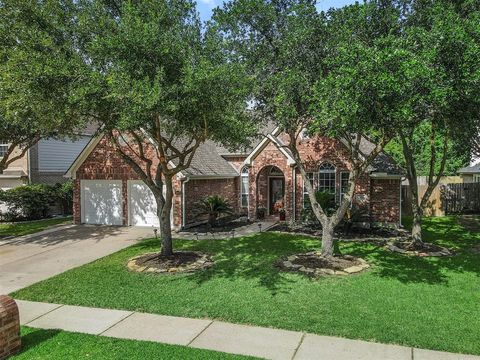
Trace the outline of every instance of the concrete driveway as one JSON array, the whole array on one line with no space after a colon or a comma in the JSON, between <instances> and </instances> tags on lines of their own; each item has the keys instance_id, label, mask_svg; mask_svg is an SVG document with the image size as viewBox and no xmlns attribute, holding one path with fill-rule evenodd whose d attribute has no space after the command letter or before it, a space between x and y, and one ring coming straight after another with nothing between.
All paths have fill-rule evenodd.
<instances>
[{"instance_id":1,"label":"concrete driveway","mask_svg":"<svg viewBox=\"0 0 480 360\"><path fill-rule=\"evenodd\" d=\"M52 232L41 233L7 240L0 240L0 294L7 294L58 274L70 269L93 261L122 249L144 238L153 237L153 232L151 228L84 225L71 225L60 227Z\"/></svg>"}]
</instances>

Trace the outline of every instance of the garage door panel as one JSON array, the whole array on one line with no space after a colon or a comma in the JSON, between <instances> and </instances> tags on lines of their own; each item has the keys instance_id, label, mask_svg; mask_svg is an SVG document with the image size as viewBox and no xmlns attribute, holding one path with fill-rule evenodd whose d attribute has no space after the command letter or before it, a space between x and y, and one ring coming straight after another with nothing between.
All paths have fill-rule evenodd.
<instances>
[{"instance_id":1,"label":"garage door panel","mask_svg":"<svg viewBox=\"0 0 480 360\"><path fill-rule=\"evenodd\" d=\"M83 213L83 222L87 224L122 225L123 216L122 207L122 181L89 180L87 181L82 181Z\"/></svg>"},{"instance_id":2,"label":"garage door panel","mask_svg":"<svg viewBox=\"0 0 480 360\"><path fill-rule=\"evenodd\" d=\"M129 205L130 225L135 226L150 226L159 227L159 221L157 215L157 208L155 198L151 190L142 182L129 182Z\"/></svg>"}]
</instances>

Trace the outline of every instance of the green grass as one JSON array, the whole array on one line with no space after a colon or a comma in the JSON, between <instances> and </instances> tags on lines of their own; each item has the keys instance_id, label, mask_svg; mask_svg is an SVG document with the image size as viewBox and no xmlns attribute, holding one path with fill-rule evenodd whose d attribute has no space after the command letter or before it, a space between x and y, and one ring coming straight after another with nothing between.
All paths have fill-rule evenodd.
<instances>
[{"instance_id":1,"label":"green grass","mask_svg":"<svg viewBox=\"0 0 480 360\"><path fill-rule=\"evenodd\" d=\"M279 257L318 248L320 241L308 237L274 233L264 233L245 238L213 241L175 241L175 248L202 250L215 255L215 266L207 271L191 275L162 276L127 272L125 265L128 259L138 254L157 250L158 241L148 240L87 265L72 270L14 293L15 298L39 301L132 310L171 315L201 318L212 318L232 322L279 328L447 351L480 354L480 258L468 250L480 243L480 232L468 232L453 217L424 219L425 240L454 248L457 255L447 258L418 258L395 254L369 244L345 243L340 246L343 253L364 257L372 266L368 272L346 277L334 277L312 280L298 274L280 272L272 265Z\"/></svg>"},{"instance_id":2,"label":"green grass","mask_svg":"<svg viewBox=\"0 0 480 360\"><path fill-rule=\"evenodd\" d=\"M16 360L27 359L31 360L38 359L52 359L65 360L72 359L76 360L85 358L106 360L129 359L129 360L142 359L203 359L207 360L224 359L254 359L248 357L238 356L217 352L151 342L117 339L56 330L45 330L22 327L21 331L22 337L22 352L11 358Z\"/></svg>"},{"instance_id":3,"label":"green grass","mask_svg":"<svg viewBox=\"0 0 480 360\"><path fill-rule=\"evenodd\" d=\"M30 234L45 230L50 227L55 225L71 223L73 219L70 217L64 217L60 218L56 218L34 221L29 221L13 223L3 224L0 223L0 238L4 237L17 236L21 236Z\"/></svg>"}]
</instances>

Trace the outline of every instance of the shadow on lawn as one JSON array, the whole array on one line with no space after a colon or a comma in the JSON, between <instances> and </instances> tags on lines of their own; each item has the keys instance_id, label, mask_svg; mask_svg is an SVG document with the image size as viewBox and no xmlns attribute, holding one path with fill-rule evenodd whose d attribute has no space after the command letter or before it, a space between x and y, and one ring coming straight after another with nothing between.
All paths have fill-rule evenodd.
<instances>
[{"instance_id":1,"label":"shadow on lawn","mask_svg":"<svg viewBox=\"0 0 480 360\"><path fill-rule=\"evenodd\" d=\"M292 254L310 251L320 247L320 239L291 234L285 234L273 232L267 232L242 238L219 240L185 241L178 240L173 248L204 251L215 255L215 264L211 269L186 276L190 280L200 284L218 278L224 278L234 281L238 279L250 279L257 280L260 285L266 288L274 295L280 292L288 294L299 280L278 270L273 264L281 258ZM342 253L362 257L373 265L369 275L387 278L392 278L404 283L447 284L452 273L473 273L480 277L480 256L471 252L473 246L480 243L480 235L475 232L470 232L460 225L455 217L438 220L434 218L424 220L424 240L446 246L454 250L456 254L451 257L436 258L408 256L390 252L381 247L363 243L343 243L341 247Z\"/></svg>"},{"instance_id":2,"label":"shadow on lawn","mask_svg":"<svg viewBox=\"0 0 480 360\"><path fill-rule=\"evenodd\" d=\"M423 229L424 241L434 243L451 248L455 252L454 256L437 258L408 256L390 252L382 248L372 248L368 249L362 244L351 244L351 254L365 258L375 266L373 270L376 275L396 279L404 283L413 282L419 282L433 284L448 283L448 272L470 272L480 276L480 255L474 254L471 250L475 244L480 244L480 237L478 233L471 232L462 227L456 217L438 219L433 218L426 219Z\"/></svg>"},{"instance_id":3,"label":"shadow on lawn","mask_svg":"<svg viewBox=\"0 0 480 360\"><path fill-rule=\"evenodd\" d=\"M220 240L205 242L201 250L215 254L215 265L210 269L188 277L200 284L219 277L231 279L233 281L238 278L251 279L258 279L260 285L268 289L274 295L279 292L289 292L289 284L296 283L273 265L280 257L294 253L307 252L320 245L318 240L283 234L266 232L260 234L238 239ZM197 243L187 243L182 248L198 249Z\"/></svg>"},{"instance_id":4,"label":"shadow on lawn","mask_svg":"<svg viewBox=\"0 0 480 360\"><path fill-rule=\"evenodd\" d=\"M38 346L47 341L48 341L58 335L61 332L58 330L51 330L37 329L33 330L33 329L26 334L22 335L21 339L22 343L21 349L21 353L26 351L33 350Z\"/></svg>"}]
</instances>

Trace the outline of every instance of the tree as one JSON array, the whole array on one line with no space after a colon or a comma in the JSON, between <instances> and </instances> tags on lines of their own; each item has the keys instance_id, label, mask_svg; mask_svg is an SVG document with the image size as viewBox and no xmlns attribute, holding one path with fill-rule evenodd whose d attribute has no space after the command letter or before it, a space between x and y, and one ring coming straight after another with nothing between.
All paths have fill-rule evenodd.
<instances>
[{"instance_id":1,"label":"tree","mask_svg":"<svg viewBox=\"0 0 480 360\"><path fill-rule=\"evenodd\" d=\"M413 144L414 148L413 152L418 176L427 176L429 172L430 162L430 144L424 140L429 137L431 131L430 126L427 122L415 132ZM451 139L456 142L449 146L445 164L444 175L448 176L456 175L459 168L463 167L468 165L472 152L474 153L474 147L467 141L460 141L460 139ZM405 169L406 168L405 159L402 145L398 138L394 138L385 148L385 152L389 154L396 161L398 165ZM442 145L444 141L443 136L439 135L435 138L435 144L437 153L442 152ZM435 164L435 173L438 173L441 163L441 159L437 158Z\"/></svg>"},{"instance_id":2,"label":"tree","mask_svg":"<svg viewBox=\"0 0 480 360\"><path fill-rule=\"evenodd\" d=\"M68 16L70 8L53 2L45 4L43 12L26 2L18 1L1 1L0 6L0 140L9 146L5 154L0 160L0 174L13 162L23 157L31 146L37 143L40 138L61 137L74 137L76 132L84 126L81 120L70 111L68 105L71 95L65 77L70 67L75 65L75 61L56 56L71 46L70 40L54 29L59 25L58 19L49 12ZM41 69L41 76L31 76ZM57 98L54 103L49 98ZM35 49L35 54L30 50Z\"/></svg>"},{"instance_id":3,"label":"tree","mask_svg":"<svg viewBox=\"0 0 480 360\"><path fill-rule=\"evenodd\" d=\"M28 48L28 55L38 60L39 68L34 68L35 63L25 62L33 68L29 75L35 82L45 77L44 64L51 65L51 73L61 72L63 81L57 98L69 100L62 107L84 119L94 120L101 124L103 133L117 152L132 168L151 190L156 200L162 240L161 255L173 255L170 219L174 184L177 174L189 167L198 147L208 139L232 148L248 142L248 137L255 127L244 115L247 105L246 95L250 80L240 64L230 63L221 50L219 37L200 23L193 1L187 0L148 0L137 2L86 0L59 2L52 1L24 4L11 0L20 33L27 26L31 32L40 31L48 23L49 32L55 35L64 46L55 53L55 62L33 45ZM34 100L46 99L56 107L60 102L46 91ZM33 12L36 21L29 21Z\"/></svg>"},{"instance_id":4,"label":"tree","mask_svg":"<svg viewBox=\"0 0 480 360\"><path fill-rule=\"evenodd\" d=\"M369 39L381 26L374 22L384 15L379 11L370 21L367 7L356 5L329 14L317 13L314 1L292 0L288 1L246 0L232 0L221 9L217 9L214 14L216 25L225 38L228 49L236 61L246 63L256 81L253 94L255 110L276 122L280 128L288 134L289 141L286 147L291 151L306 186L313 212L323 227L321 256L330 257L334 255L333 232L351 204L357 180L382 150L389 140L388 124L393 127L394 123L385 119L384 114L371 108L371 102L381 100L381 93L367 83L375 77L375 67L369 64L378 49L370 43ZM330 136L342 140L347 148L352 166L349 189L341 204L332 215L327 214L315 197L315 189L308 179L304 163L297 148L298 137L306 128L310 133ZM368 76L355 90L360 91L372 90L371 100L368 104L352 89L352 84L361 79L364 73L355 73L358 55L369 56L362 60ZM361 144L366 141L366 136L375 143L370 153L363 153ZM382 65L385 72L390 63L386 60L375 65ZM336 81L343 76L341 83ZM375 131L378 126L382 131Z\"/></svg>"},{"instance_id":5,"label":"tree","mask_svg":"<svg viewBox=\"0 0 480 360\"><path fill-rule=\"evenodd\" d=\"M469 145L473 143L479 127L480 95L478 91L480 82L480 73L478 65L480 61L480 29L478 25L480 20L480 8L474 2L468 1L461 2L441 1L420 1L411 3L405 16L404 27L401 38L402 46L412 52L430 70L430 75L425 84L425 91L419 92L420 102L409 114L404 125L397 129L398 140L402 147L412 198L413 221L412 236L414 245L422 246L421 223L424 209L431 194L445 172L452 146L455 146L454 152L462 148L463 144ZM428 178L426 191L421 198L418 193L417 178L422 167L426 170ZM429 160L425 167L425 161L421 154ZM424 154L427 148L428 155Z\"/></svg>"}]
</instances>

